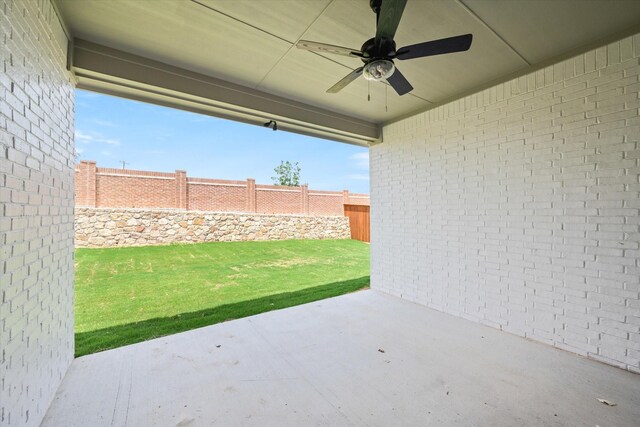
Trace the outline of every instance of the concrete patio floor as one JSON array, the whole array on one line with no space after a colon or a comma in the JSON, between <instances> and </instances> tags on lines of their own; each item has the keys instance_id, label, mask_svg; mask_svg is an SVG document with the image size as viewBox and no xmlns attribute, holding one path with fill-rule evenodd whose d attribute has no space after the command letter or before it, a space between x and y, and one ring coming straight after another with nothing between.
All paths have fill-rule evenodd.
<instances>
[{"instance_id":1,"label":"concrete patio floor","mask_svg":"<svg viewBox=\"0 0 640 427\"><path fill-rule=\"evenodd\" d=\"M366 291L220 324L76 359L68 372L43 422L43 426L264 426L351 425L392 426L398 425L429 426L640 426L640 376L374 291ZM613 401L617 406L601 404L597 398Z\"/></svg>"}]
</instances>

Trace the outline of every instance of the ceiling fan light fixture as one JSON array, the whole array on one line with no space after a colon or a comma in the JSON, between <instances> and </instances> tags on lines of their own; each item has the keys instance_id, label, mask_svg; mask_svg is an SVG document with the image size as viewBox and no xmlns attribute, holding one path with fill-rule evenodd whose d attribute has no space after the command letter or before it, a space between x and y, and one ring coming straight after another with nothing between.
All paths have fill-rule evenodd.
<instances>
[{"instance_id":1,"label":"ceiling fan light fixture","mask_svg":"<svg viewBox=\"0 0 640 427\"><path fill-rule=\"evenodd\" d=\"M375 60L368 63L364 66L363 73L364 77L368 80L376 81L380 81L384 80L388 78L394 73L395 69L395 65L391 60L385 59L378 59L380 60Z\"/></svg>"}]
</instances>

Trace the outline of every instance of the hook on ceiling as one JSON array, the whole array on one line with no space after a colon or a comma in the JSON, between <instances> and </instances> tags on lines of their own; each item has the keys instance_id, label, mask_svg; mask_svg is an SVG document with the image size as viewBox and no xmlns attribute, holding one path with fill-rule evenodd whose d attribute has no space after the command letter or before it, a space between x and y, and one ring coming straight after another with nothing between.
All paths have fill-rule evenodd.
<instances>
[{"instance_id":1,"label":"hook on ceiling","mask_svg":"<svg viewBox=\"0 0 640 427\"><path fill-rule=\"evenodd\" d=\"M263 124L264 127L270 128L274 131L278 131L277 122L273 120L271 120L268 122Z\"/></svg>"}]
</instances>

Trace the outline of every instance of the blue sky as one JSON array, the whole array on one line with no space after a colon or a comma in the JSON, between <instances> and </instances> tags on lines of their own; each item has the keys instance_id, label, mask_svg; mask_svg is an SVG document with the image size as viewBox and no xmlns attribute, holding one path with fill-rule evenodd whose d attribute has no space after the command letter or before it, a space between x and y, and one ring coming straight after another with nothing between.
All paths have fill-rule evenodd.
<instances>
[{"instance_id":1,"label":"blue sky","mask_svg":"<svg viewBox=\"0 0 640 427\"><path fill-rule=\"evenodd\" d=\"M301 182L317 190L337 190L348 189L352 192L369 193L368 152L366 148L280 131L274 132L266 128L231 121L85 91L76 90L76 147L79 160L96 160L99 167L121 167L124 159L127 168L132 169L171 172L177 169L186 170L189 177L197 177L242 180L254 177L258 183L271 183L274 168L283 160L298 161L301 167Z\"/></svg>"}]
</instances>

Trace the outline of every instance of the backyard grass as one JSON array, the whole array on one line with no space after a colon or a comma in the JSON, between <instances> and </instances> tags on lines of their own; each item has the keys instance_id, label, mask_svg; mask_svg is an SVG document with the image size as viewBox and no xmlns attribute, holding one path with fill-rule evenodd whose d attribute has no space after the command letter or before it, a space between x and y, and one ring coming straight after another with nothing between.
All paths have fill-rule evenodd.
<instances>
[{"instance_id":1,"label":"backyard grass","mask_svg":"<svg viewBox=\"0 0 640 427\"><path fill-rule=\"evenodd\" d=\"M287 241L216 243L128 248L76 249L75 322L75 353L79 356L238 318L336 296L369 286L369 245L355 240L291 240Z\"/></svg>"}]
</instances>

